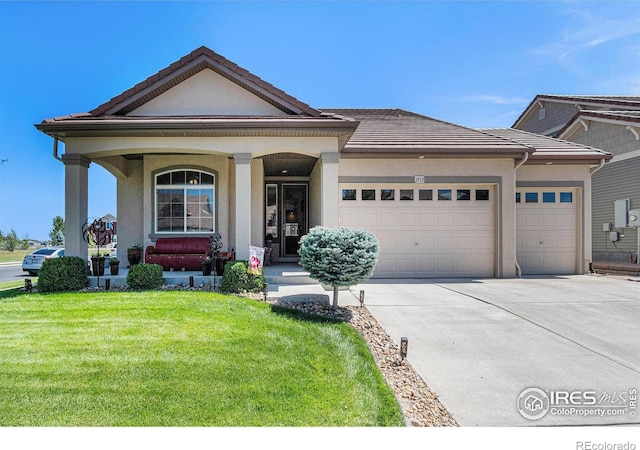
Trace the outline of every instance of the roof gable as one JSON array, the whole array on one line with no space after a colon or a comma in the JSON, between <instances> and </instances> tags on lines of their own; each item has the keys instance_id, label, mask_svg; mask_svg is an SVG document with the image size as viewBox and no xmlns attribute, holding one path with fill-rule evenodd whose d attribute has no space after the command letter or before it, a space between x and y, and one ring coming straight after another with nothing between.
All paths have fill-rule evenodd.
<instances>
[{"instance_id":1,"label":"roof gable","mask_svg":"<svg viewBox=\"0 0 640 450\"><path fill-rule=\"evenodd\" d=\"M167 93L203 71L212 71L219 83L223 77L227 87L235 85L232 91L246 102L249 98L248 93L253 97L249 104L249 112L259 104L266 103L282 114L296 115L319 116L320 112L284 92L207 48L200 47L169 66L89 112L90 116L137 115L142 112L157 111L159 106L177 108L176 91L171 94ZM203 104L203 100L211 100L216 92L212 92L198 102L198 109L207 109ZM221 106L229 107L229 102L225 103L218 102L209 106L208 110L220 110ZM183 114L189 110L183 102L180 115L198 115L198 112ZM203 76L199 76L192 80L188 84L201 83ZM238 97L234 103L238 105ZM172 115L167 110L166 115ZM209 81L213 80L209 75ZM242 89L244 94L240 95Z\"/></svg>"},{"instance_id":2,"label":"roof gable","mask_svg":"<svg viewBox=\"0 0 640 450\"><path fill-rule=\"evenodd\" d=\"M157 117L178 116L272 116L287 115L287 113L237 84L209 69L204 69L168 90L153 98L127 114L129 116L153 116Z\"/></svg>"}]
</instances>

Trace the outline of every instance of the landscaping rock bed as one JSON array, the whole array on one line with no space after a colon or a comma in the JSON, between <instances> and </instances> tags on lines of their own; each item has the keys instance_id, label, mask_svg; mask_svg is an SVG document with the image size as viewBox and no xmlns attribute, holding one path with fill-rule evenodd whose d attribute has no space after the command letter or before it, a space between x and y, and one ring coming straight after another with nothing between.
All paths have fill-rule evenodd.
<instances>
[{"instance_id":1,"label":"landscaping rock bed","mask_svg":"<svg viewBox=\"0 0 640 450\"><path fill-rule=\"evenodd\" d=\"M365 307L345 307L334 310L330 307L316 303L289 303L283 304L276 301L268 301L282 308L291 308L310 314L343 320L351 324L361 334L368 346L386 382L392 389L403 411L407 426L417 427L442 426L458 426L454 419L442 405L435 394L413 368L408 361L401 359L398 346L394 343L377 321Z\"/></svg>"}]
</instances>

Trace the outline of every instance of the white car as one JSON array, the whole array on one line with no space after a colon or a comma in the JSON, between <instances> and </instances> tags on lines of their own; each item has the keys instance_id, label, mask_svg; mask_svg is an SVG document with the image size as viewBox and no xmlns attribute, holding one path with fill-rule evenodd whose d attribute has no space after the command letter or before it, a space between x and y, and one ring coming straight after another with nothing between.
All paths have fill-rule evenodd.
<instances>
[{"instance_id":1,"label":"white car","mask_svg":"<svg viewBox=\"0 0 640 450\"><path fill-rule=\"evenodd\" d=\"M22 263L22 269L35 277L41 269L44 261L53 258L64 256L64 248L55 248L50 247L46 248L41 248L30 254L25 256Z\"/></svg>"}]
</instances>

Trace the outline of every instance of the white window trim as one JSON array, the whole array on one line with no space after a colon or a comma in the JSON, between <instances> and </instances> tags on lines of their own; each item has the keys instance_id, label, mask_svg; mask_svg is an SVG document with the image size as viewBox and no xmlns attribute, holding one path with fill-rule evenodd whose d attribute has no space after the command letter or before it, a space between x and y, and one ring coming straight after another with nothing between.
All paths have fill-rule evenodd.
<instances>
[{"instance_id":1,"label":"white window trim","mask_svg":"<svg viewBox=\"0 0 640 450\"><path fill-rule=\"evenodd\" d=\"M216 221L217 213L216 190L216 183L217 181L216 174L199 169L185 168L179 168L156 173L153 178L154 188L154 233L160 235L171 235L180 234L189 236L198 235L210 235L217 232L217 226ZM173 230L163 231L158 230L158 189L183 190L184 198L187 199L187 190L200 189L210 189L213 191L212 202L212 217L213 223L212 227L213 231L190 231L186 229L187 219L186 214L187 210L185 202L184 215L184 223L182 231ZM176 185L157 184L158 177L169 173L182 171L190 171L208 175L213 177L213 184L174 184Z\"/></svg>"}]
</instances>

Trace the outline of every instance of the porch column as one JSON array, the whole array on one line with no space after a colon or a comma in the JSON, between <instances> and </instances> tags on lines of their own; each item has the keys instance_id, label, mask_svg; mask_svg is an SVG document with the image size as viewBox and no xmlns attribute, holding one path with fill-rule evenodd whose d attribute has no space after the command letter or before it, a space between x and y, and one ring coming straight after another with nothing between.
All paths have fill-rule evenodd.
<instances>
[{"instance_id":1,"label":"porch column","mask_svg":"<svg viewBox=\"0 0 640 450\"><path fill-rule=\"evenodd\" d=\"M88 244L83 240L82 227L87 220L88 208L88 169L91 161L82 155L70 154L64 154L62 157L65 167L65 256L77 256L87 261L88 255Z\"/></svg>"},{"instance_id":2,"label":"porch column","mask_svg":"<svg viewBox=\"0 0 640 450\"><path fill-rule=\"evenodd\" d=\"M338 174L338 169L340 154L335 152L321 154L322 172L322 202L321 225L325 227L339 227L339 197Z\"/></svg>"},{"instance_id":3,"label":"porch column","mask_svg":"<svg viewBox=\"0 0 640 450\"><path fill-rule=\"evenodd\" d=\"M248 153L234 154L235 166L235 231L236 259L248 260L249 256L249 247L251 244L251 208L252 204L251 199L251 189L252 185L251 178L251 169L252 155Z\"/></svg>"}]
</instances>

